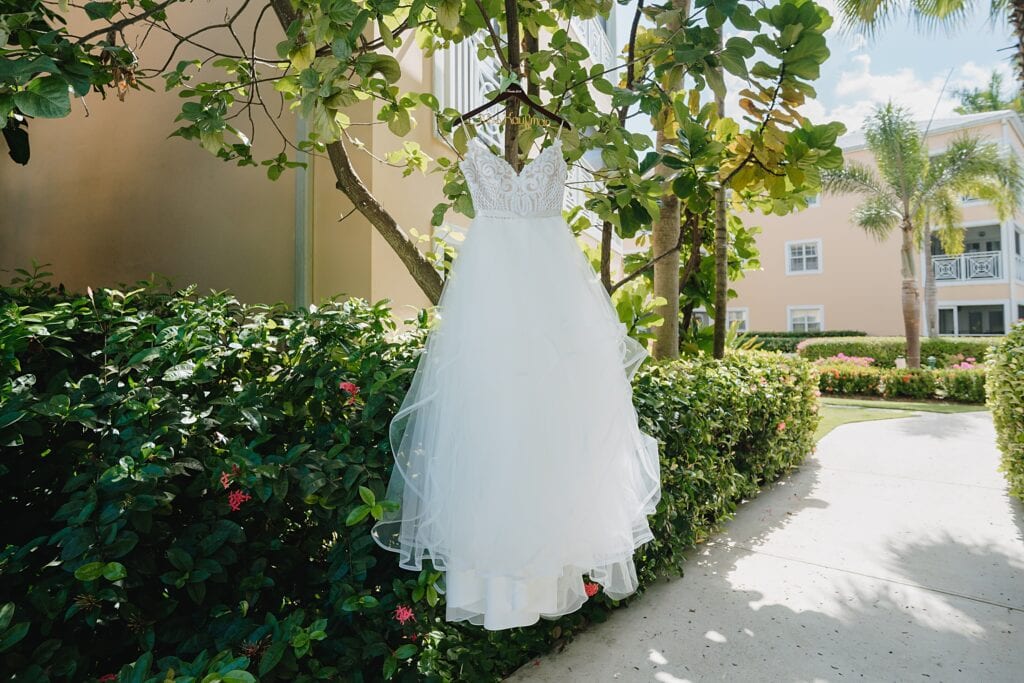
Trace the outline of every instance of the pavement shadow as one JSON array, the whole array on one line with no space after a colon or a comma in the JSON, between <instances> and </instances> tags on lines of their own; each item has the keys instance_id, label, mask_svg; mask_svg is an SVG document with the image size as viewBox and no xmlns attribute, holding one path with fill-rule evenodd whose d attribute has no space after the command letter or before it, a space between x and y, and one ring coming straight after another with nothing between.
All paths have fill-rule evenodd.
<instances>
[{"instance_id":1,"label":"pavement shadow","mask_svg":"<svg viewBox=\"0 0 1024 683\"><path fill-rule=\"evenodd\" d=\"M996 549L959 542L949 536L893 548L889 564L896 581L868 581L833 571L811 584L776 587L771 595L757 590L738 590L733 579L751 553L737 547L721 548L712 556L699 560L704 574L714 579L701 590L700 604L711 608L705 610L678 608L668 630L652 631L643 652L630 653L635 674L626 679L677 683L708 680L749 681L979 681L998 683L1018 681L1024 658L1017 646L1024 621L1024 565L1020 558ZM934 581L932 569L939 562L985 568L983 580L961 572L955 591L921 590L920 586ZM990 602L978 602L972 592L988 593L995 584L1012 590ZM782 599L792 604L794 592L799 596L800 609L777 602ZM658 603L668 599L655 594L646 597ZM1016 609L996 609L1000 600ZM695 648L696 635L703 634Z\"/></svg>"}]
</instances>

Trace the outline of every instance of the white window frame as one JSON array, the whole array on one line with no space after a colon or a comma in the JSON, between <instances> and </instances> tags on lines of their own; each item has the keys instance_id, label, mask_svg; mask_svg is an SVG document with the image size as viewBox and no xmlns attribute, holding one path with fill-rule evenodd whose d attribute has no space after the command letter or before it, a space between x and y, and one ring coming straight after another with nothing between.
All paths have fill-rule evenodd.
<instances>
[{"instance_id":1,"label":"white window frame","mask_svg":"<svg viewBox=\"0 0 1024 683\"><path fill-rule=\"evenodd\" d=\"M729 316L732 315L738 314L738 318L741 324L737 329L738 332L744 333L750 330L749 317L749 307L737 307L733 308L727 308L727 327L731 327L731 326L735 320L728 320Z\"/></svg>"},{"instance_id":2,"label":"white window frame","mask_svg":"<svg viewBox=\"0 0 1024 683\"><path fill-rule=\"evenodd\" d=\"M823 273L823 256L822 239L818 238L814 239L793 240L785 242L785 269L786 275L814 275ZM816 247L818 266L816 270L792 270L792 258L791 249L796 246L808 245L813 243ZM806 255L804 258L806 264Z\"/></svg>"},{"instance_id":3,"label":"white window frame","mask_svg":"<svg viewBox=\"0 0 1024 683\"><path fill-rule=\"evenodd\" d=\"M817 311L819 319L820 329L814 332L822 332L826 331L825 313L825 309L824 305L819 305L810 304L806 305L787 305L787 330L791 332L797 331L808 332L808 330L795 330L793 317L795 312L800 311L813 310Z\"/></svg>"}]
</instances>

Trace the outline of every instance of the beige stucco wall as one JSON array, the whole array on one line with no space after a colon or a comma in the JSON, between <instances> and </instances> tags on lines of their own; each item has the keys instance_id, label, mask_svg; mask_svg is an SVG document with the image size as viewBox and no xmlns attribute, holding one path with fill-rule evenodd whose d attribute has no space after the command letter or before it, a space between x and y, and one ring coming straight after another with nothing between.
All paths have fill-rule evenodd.
<instances>
[{"instance_id":1,"label":"beige stucco wall","mask_svg":"<svg viewBox=\"0 0 1024 683\"><path fill-rule=\"evenodd\" d=\"M309 262L312 302L339 295L391 300L400 321L429 303L389 245L358 212L349 214L352 204L338 189L327 157L312 157L306 179L309 190L297 195L298 171L287 171L276 183L267 179L264 168L241 168L218 159L193 142L168 137L181 104L176 92L164 93L156 80L157 92L131 92L125 102L89 95L86 108L75 100L73 115L63 120L31 122L32 161L22 168L3 156L0 168L0 270L30 265L32 259L51 264L57 280L73 290L133 282L155 273L169 276L176 285L199 284L200 291L229 289L248 302L295 302L297 216L306 216L313 247ZM351 148L352 161L363 181L404 229L430 234L431 209L442 199L442 173L402 175L400 171ZM379 158L402 144L376 117L379 105L364 103L350 110L351 121L361 123L349 129ZM400 90L429 91L433 89L433 64L409 40L398 56L403 72ZM207 4L176 6L170 9L170 22L184 32L221 20L226 9L237 4L216 0ZM434 134L431 113L422 107L415 112L418 124L410 136L433 158L452 153ZM271 124L256 115L255 159L276 156L283 144ZM155 31L141 52L142 66L157 66L166 58L169 42ZM262 26L258 51L272 55L282 31L271 17ZM284 107L277 124L295 141L299 121ZM231 52L228 35L204 34L207 44ZM195 58L198 53L185 47L174 59ZM454 224L466 225L465 217L448 216ZM275 115L280 104L273 95Z\"/></svg>"},{"instance_id":2,"label":"beige stucco wall","mask_svg":"<svg viewBox=\"0 0 1024 683\"><path fill-rule=\"evenodd\" d=\"M757 240L761 253L761 269L750 273L733 287L739 296L729 304L731 309L746 309L749 329L757 331L786 330L789 324L788 306L823 306L825 330L852 329L875 334L903 334L903 323L900 299L900 237L896 232L883 242L871 238L853 224L849 216L861 199L852 195L825 195L818 206L787 216L743 215L746 224L762 226L762 231ZM939 302L1011 301L1011 283L1005 280L999 283L940 285L938 289ZM821 239L822 273L786 275L787 242ZM1013 128L997 123L972 128L970 132L998 142L1002 141L1005 128L1008 143L1024 158L1024 144ZM965 223L1000 222L995 212L987 203L963 206ZM945 132L929 137L929 147L934 153L943 150L956 132ZM847 150L846 158L871 165L871 154L863 149ZM1024 304L1024 285L1016 286L1018 303ZM1003 240L1003 252L1013 249L1012 241Z\"/></svg>"},{"instance_id":3,"label":"beige stucco wall","mask_svg":"<svg viewBox=\"0 0 1024 683\"><path fill-rule=\"evenodd\" d=\"M163 93L159 78L153 85L158 92L132 91L123 103L110 94L105 100L91 93L84 104L74 99L72 116L59 120L33 120L29 126L32 157L28 167L17 166L5 153L0 164L0 270L27 266L33 259L51 264L56 279L74 290L134 281L156 272L170 277L177 286L197 282L201 290L229 288L248 301L292 300L292 244L294 220L294 183L290 175L275 183L266 178L265 169L239 168L217 159L194 143L168 137L181 102L175 93ZM207 5L174 6L169 12L172 21L184 31L224 14L226 3L214 2ZM279 148L269 124L257 128L257 154L274 155ZM162 62L169 43L156 31L150 37L144 54ZM271 51L278 38L269 21L260 44ZM287 115L281 120L284 130L294 131L294 119Z\"/></svg>"}]
</instances>

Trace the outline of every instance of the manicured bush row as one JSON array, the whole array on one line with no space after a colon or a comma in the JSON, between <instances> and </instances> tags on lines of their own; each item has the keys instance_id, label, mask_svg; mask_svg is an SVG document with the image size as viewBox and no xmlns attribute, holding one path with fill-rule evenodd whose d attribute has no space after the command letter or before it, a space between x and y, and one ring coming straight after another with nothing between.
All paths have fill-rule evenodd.
<instances>
[{"instance_id":1,"label":"manicured bush row","mask_svg":"<svg viewBox=\"0 0 1024 683\"><path fill-rule=\"evenodd\" d=\"M988 378L988 404L991 409L996 428L998 445L1002 453L1001 469L1005 473L1012 495L1024 500L1024 322L1018 322L1004 341L994 349L989 359Z\"/></svg>"},{"instance_id":2,"label":"manicured bush row","mask_svg":"<svg viewBox=\"0 0 1024 683\"><path fill-rule=\"evenodd\" d=\"M799 355L809 360L824 359L843 353L850 356L874 357L876 367L895 367L895 358L906 357L906 343L902 337L847 337L845 338L814 338L800 342L798 346ZM937 359L937 367L943 368L956 364L968 358L974 358L980 363L985 357L991 344L997 343L1000 339L986 338L965 338L941 337L939 338L922 338L921 360L923 366L930 355Z\"/></svg>"},{"instance_id":3,"label":"manicured bush row","mask_svg":"<svg viewBox=\"0 0 1024 683\"><path fill-rule=\"evenodd\" d=\"M388 423L408 387L426 329L426 317L408 334L396 337L388 306L353 300L329 303L311 312L242 304L225 294L96 291L88 296L68 296L34 285L0 294L0 506L6 529L0 560L0 668L20 680L91 681L112 673L120 680L146 682L203 680L496 681L538 654L559 645L588 623L605 620L616 604L599 591L578 613L523 629L495 632L445 622L439 573L401 571L394 555L378 548L368 536L391 470ZM808 362L766 353L738 353L721 362L701 359L645 365L635 378L635 400L643 428L662 442L663 499L651 522L657 539L637 552L638 572L644 585L682 565L682 551L704 538L762 484L787 472L811 452L817 419L814 378Z\"/></svg>"},{"instance_id":4,"label":"manicured bush row","mask_svg":"<svg viewBox=\"0 0 1024 683\"><path fill-rule=\"evenodd\" d=\"M934 399L965 403L985 403L985 371L981 369L922 369L918 370L859 366L849 363L836 362L816 364L819 380L819 387L822 394L915 399Z\"/></svg>"},{"instance_id":5,"label":"manicured bush row","mask_svg":"<svg viewBox=\"0 0 1024 683\"><path fill-rule=\"evenodd\" d=\"M745 338L756 338L760 345L760 350L790 353L796 353L798 343L805 339L823 337L847 337L866 336L865 332L845 330L815 332L814 333L781 331L749 332L744 334Z\"/></svg>"}]
</instances>

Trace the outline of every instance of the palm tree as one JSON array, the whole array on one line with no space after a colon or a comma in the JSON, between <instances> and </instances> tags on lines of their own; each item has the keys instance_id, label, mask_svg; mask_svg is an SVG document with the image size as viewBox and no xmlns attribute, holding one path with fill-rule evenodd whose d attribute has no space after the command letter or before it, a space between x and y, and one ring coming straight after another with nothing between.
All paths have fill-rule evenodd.
<instances>
[{"instance_id":1,"label":"palm tree","mask_svg":"<svg viewBox=\"0 0 1024 683\"><path fill-rule=\"evenodd\" d=\"M942 153L930 158L922 134L906 110L890 103L876 109L865 123L866 142L875 159L877 170L850 161L841 169L823 174L823 188L826 193L856 193L864 195L864 201L854 210L852 218L858 226L879 240L885 240L898 227L901 237L902 306L907 344L907 362L910 367L920 367L921 295L917 272L918 251L929 223L934 223L935 232L947 253L958 253L963 250L963 232L961 228L961 201L964 195L986 200L994 206L1002 219L1016 211L1022 187L1022 176L1015 157L1003 155L995 144L967 134L956 137ZM925 249L930 249L930 241L925 243Z\"/></svg>"},{"instance_id":2,"label":"palm tree","mask_svg":"<svg viewBox=\"0 0 1024 683\"><path fill-rule=\"evenodd\" d=\"M1003 110L1012 110L1024 115L1024 97L1020 94L1004 100L1003 89L1003 76L999 71L993 70L988 83L985 87L969 89L958 89L953 92L960 100L960 104L955 110L961 114L970 114Z\"/></svg>"},{"instance_id":3,"label":"palm tree","mask_svg":"<svg viewBox=\"0 0 1024 683\"><path fill-rule=\"evenodd\" d=\"M907 16L923 26L953 28L971 14L974 5L968 0L932 0L923 2L919 0L908 0L904 2L880 2L876 0L838 0L839 10L849 26L869 33L876 33L897 16ZM1013 61L1018 75L1019 84L1024 87L1024 0L989 0L989 12L992 22L1007 21L1012 26L1015 40Z\"/></svg>"}]
</instances>

